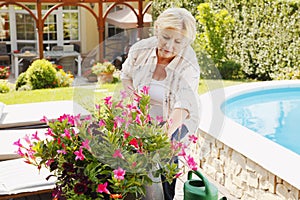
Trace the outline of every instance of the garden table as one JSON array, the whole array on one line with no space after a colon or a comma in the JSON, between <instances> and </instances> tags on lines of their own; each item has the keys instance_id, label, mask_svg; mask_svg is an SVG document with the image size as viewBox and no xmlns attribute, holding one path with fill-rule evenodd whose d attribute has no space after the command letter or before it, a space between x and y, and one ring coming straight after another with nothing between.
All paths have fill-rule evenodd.
<instances>
[{"instance_id":1,"label":"garden table","mask_svg":"<svg viewBox=\"0 0 300 200\"><path fill-rule=\"evenodd\" d=\"M57 59L64 56L75 56L78 58L74 60L77 62L78 72L78 76L81 76L81 65L82 59L81 54L75 51L45 51L44 54L45 59ZM12 57L12 71L15 75L15 78L16 80L19 75L19 66L20 62L24 59L33 59L38 57L38 55L36 52L32 52L18 53L13 52L11 55Z\"/></svg>"}]
</instances>

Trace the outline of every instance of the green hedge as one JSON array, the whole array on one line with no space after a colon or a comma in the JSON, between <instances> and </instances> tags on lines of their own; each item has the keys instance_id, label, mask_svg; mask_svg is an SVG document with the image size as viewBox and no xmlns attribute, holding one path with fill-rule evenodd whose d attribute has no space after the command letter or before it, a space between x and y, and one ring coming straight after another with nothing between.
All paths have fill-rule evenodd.
<instances>
[{"instance_id":1,"label":"green hedge","mask_svg":"<svg viewBox=\"0 0 300 200\"><path fill-rule=\"evenodd\" d=\"M225 72L224 67L228 66L228 62L233 62L236 66L240 66L240 71L238 74L242 73L245 77L253 79L262 80L287 79L296 79L300 78L300 74L299 70L300 66L300 1L285 0L270 1L272 0L206 0L215 14L222 10L226 10L234 20L233 29L227 32L223 39L223 44L219 47L225 47L226 59L221 62L227 63L222 67ZM198 53L199 61L205 55L204 50L199 44L195 44ZM195 11L195 7L189 7L188 9L197 16L200 13ZM205 30L203 24L199 24L199 35ZM160 1L155 1L154 6L164 10L167 7L158 7ZM181 5L176 1L169 1L167 5ZM199 0L190 2L189 5L199 2ZM215 55L208 55L209 58Z\"/></svg>"},{"instance_id":2,"label":"green hedge","mask_svg":"<svg viewBox=\"0 0 300 200\"><path fill-rule=\"evenodd\" d=\"M262 80L279 79L292 79L299 78L300 56L300 2L292 1L248 0L232 1L227 0L223 1L210 1L215 8L226 8L231 15L235 18L235 24L231 35L226 42L228 58L241 64L243 72L250 78Z\"/></svg>"}]
</instances>

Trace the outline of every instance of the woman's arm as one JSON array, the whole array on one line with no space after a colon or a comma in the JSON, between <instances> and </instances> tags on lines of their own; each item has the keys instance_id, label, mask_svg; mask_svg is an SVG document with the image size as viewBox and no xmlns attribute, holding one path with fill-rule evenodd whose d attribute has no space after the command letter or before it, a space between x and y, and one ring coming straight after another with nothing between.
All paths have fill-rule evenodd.
<instances>
[{"instance_id":1,"label":"woman's arm","mask_svg":"<svg viewBox=\"0 0 300 200\"><path fill-rule=\"evenodd\" d=\"M134 93L133 84L131 79L122 79L122 83L123 87L127 94L127 95L131 97Z\"/></svg>"},{"instance_id":2,"label":"woman's arm","mask_svg":"<svg viewBox=\"0 0 300 200\"><path fill-rule=\"evenodd\" d=\"M184 119L186 119L187 118L189 114L187 110L186 109L176 108L171 114L169 119L168 119L165 127L168 135L170 139L172 136L172 135L176 130L178 128L183 124Z\"/></svg>"}]
</instances>

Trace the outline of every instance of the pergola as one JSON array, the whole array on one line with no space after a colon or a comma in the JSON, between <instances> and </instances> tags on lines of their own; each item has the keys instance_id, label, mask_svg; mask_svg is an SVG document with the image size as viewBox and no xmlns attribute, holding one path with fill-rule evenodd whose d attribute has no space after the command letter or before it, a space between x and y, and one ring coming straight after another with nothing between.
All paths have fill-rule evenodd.
<instances>
[{"instance_id":1,"label":"pergola","mask_svg":"<svg viewBox=\"0 0 300 200\"><path fill-rule=\"evenodd\" d=\"M97 22L99 42L99 56L100 60L103 59L103 47L102 43L104 39L105 21L107 16L111 10L118 4L122 4L130 8L135 15L137 19L137 28L142 28L144 23L143 20L144 16L151 5L151 1L145 6L143 6L143 0L5 0L5 2L0 2L0 7L5 5L7 6L11 4L19 6L28 11L35 21L38 34L38 41L39 57L42 58L44 57L43 46L43 33L44 23L47 17L56 9L62 6L79 6L84 8L88 10L93 16ZM56 4L43 15L42 12L42 5L48 3ZM34 14L31 9L26 6L25 3L36 3L36 8L37 14ZM136 10L129 2L138 2L138 7ZM94 9L89 6L98 4L98 10L94 12ZM110 4L104 12L103 10L103 4Z\"/></svg>"}]
</instances>

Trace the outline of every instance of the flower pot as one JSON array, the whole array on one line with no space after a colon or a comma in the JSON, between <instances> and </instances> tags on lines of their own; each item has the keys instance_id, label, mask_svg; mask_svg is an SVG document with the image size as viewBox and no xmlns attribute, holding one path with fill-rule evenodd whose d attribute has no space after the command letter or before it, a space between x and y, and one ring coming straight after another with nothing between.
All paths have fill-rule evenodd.
<instances>
[{"instance_id":1,"label":"flower pot","mask_svg":"<svg viewBox=\"0 0 300 200\"><path fill-rule=\"evenodd\" d=\"M97 76L93 74L91 74L87 76L88 81L91 82L96 82L97 80Z\"/></svg>"},{"instance_id":2,"label":"flower pot","mask_svg":"<svg viewBox=\"0 0 300 200\"><path fill-rule=\"evenodd\" d=\"M113 73L101 73L97 75L98 83L102 84L105 83L111 83L113 80Z\"/></svg>"}]
</instances>

